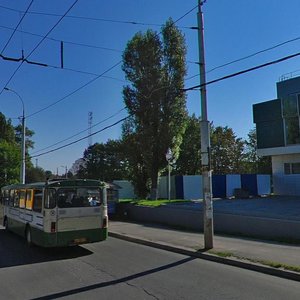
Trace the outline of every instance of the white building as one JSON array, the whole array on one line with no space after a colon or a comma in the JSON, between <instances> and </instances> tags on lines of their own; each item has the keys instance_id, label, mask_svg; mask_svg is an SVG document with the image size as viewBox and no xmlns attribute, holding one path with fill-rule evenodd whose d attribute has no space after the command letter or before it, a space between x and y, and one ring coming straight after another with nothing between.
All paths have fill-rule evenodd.
<instances>
[{"instance_id":1,"label":"white building","mask_svg":"<svg viewBox=\"0 0 300 300\"><path fill-rule=\"evenodd\" d=\"M256 104L253 105L253 115L256 126L257 138L257 154L261 156L272 156L272 161L273 183L274 193L280 195L300 195L300 128L299 124L300 120L300 77L297 77L282 81L277 83L277 99Z\"/></svg>"}]
</instances>

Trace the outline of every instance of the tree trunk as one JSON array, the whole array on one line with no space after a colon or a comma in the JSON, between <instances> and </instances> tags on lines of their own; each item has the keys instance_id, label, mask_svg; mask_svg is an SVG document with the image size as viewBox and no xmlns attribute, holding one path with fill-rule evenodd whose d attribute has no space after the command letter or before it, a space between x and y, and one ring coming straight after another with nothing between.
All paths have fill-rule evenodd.
<instances>
[{"instance_id":1,"label":"tree trunk","mask_svg":"<svg viewBox=\"0 0 300 300\"><path fill-rule=\"evenodd\" d=\"M158 196L158 191L157 187L158 183L158 173L153 170L152 172L151 181L151 191L150 196L151 200L157 200Z\"/></svg>"},{"instance_id":2,"label":"tree trunk","mask_svg":"<svg viewBox=\"0 0 300 300\"><path fill-rule=\"evenodd\" d=\"M158 191L157 187L155 188L151 188L151 195L150 193L151 200L157 200L158 196Z\"/></svg>"}]
</instances>

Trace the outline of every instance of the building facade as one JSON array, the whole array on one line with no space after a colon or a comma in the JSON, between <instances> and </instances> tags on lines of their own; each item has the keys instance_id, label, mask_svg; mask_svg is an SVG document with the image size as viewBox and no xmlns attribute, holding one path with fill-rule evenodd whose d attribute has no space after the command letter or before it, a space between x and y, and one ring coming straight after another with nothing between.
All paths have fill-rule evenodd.
<instances>
[{"instance_id":1,"label":"building facade","mask_svg":"<svg viewBox=\"0 0 300 300\"><path fill-rule=\"evenodd\" d=\"M256 125L257 141L257 154L261 156L272 156L273 185L274 193L280 195L300 195L300 105L300 77L296 77L290 79L281 81L277 83L277 99L264 102L253 105L253 120Z\"/></svg>"}]
</instances>

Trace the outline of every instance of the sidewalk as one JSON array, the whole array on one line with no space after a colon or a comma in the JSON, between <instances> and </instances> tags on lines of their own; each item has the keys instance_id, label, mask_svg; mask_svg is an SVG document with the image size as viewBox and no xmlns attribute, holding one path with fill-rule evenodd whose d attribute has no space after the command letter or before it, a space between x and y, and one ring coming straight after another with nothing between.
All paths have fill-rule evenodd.
<instances>
[{"instance_id":1,"label":"sidewalk","mask_svg":"<svg viewBox=\"0 0 300 300\"><path fill-rule=\"evenodd\" d=\"M300 281L300 245L293 245L283 244L267 241L261 241L243 238L215 235L214 238L214 249L208 251L204 251L204 238L202 233L198 233L176 230L167 227L150 224L141 224L126 222L114 221L110 221L109 226L109 234L110 236L148 245L159 248L215 261L274 275Z\"/></svg>"}]
</instances>

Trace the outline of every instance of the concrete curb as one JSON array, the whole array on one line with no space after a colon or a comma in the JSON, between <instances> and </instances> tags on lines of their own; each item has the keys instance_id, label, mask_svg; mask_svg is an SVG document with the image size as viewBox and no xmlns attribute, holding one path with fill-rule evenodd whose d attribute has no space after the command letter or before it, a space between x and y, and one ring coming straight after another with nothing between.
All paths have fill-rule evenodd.
<instances>
[{"instance_id":1,"label":"concrete curb","mask_svg":"<svg viewBox=\"0 0 300 300\"><path fill-rule=\"evenodd\" d=\"M172 252L189 256L207 260L228 265L250 270L282 278L296 281L300 281L300 273L279 269L274 268L266 266L256 263L254 263L233 258L226 258L211 254L192 250L192 249L183 248L160 242L156 242L128 235L118 233L114 232L109 232L109 236L131 242L148 246Z\"/></svg>"}]
</instances>

